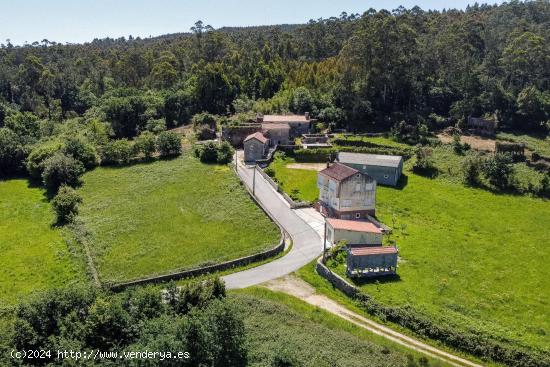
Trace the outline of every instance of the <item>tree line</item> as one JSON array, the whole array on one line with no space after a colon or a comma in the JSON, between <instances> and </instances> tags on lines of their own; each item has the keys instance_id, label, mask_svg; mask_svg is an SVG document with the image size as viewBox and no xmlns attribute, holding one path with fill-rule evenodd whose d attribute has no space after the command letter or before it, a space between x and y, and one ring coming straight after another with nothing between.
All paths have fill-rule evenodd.
<instances>
[{"instance_id":1,"label":"tree line","mask_svg":"<svg viewBox=\"0 0 550 367\"><path fill-rule=\"evenodd\" d=\"M511 128L528 132L548 132L550 116L550 3L546 0L514 1L500 5L473 5L464 10L424 11L418 7L376 11L371 9L360 15L343 13L338 17L313 20L304 25L214 29L200 21L187 33L144 39L103 39L84 44L64 45L46 40L19 47L7 42L0 47L0 166L4 172L21 166L35 144L49 139L68 121L85 127L95 120L96 128L107 131L108 139L132 139L145 131L160 130L188 123L195 114L205 112L225 116L242 113L247 119L254 113L309 113L326 124L357 130L386 130L405 124L434 130L452 124L463 124L469 116L487 116L498 119L501 128Z\"/></svg>"}]
</instances>

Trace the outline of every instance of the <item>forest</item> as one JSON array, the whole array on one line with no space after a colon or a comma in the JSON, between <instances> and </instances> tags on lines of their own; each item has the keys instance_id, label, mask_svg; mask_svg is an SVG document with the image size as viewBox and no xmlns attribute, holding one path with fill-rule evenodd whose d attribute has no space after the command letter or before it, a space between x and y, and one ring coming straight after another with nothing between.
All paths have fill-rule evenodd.
<instances>
[{"instance_id":1,"label":"forest","mask_svg":"<svg viewBox=\"0 0 550 367\"><path fill-rule=\"evenodd\" d=\"M313 20L303 25L293 25L214 29L200 20L188 32L151 38L96 39L86 44L62 44L46 40L16 47L8 40L0 47L0 176L26 171L40 178L36 169L43 159L62 149L88 153L81 161L85 167L100 161L125 161L132 152L125 142L148 132L155 133L188 123L194 115L203 112L218 115L222 123L238 123L257 113L310 113L325 125L357 131L388 131L393 127L406 125L431 130L463 124L468 116L495 118L500 129L547 135L550 127L550 2L539 1L514 1L500 5L473 5L464 10L424 11L418 7L376 11L371 8L363 13ZM146 156L155 148L150 134L140 139ZM64 143L70 137L79 142Z\"/></svg>"}]
</instances>

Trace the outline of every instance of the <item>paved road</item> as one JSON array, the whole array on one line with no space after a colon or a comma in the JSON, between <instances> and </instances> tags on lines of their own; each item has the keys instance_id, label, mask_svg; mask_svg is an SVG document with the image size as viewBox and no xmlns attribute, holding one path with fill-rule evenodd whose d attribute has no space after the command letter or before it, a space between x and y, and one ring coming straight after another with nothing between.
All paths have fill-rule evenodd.
<instances>
[{"instance_id":1,"label":"paved road","mask_svg":"<svg viewBox=\"0 0 550 367\"><path fill-rule=\"evenodd\" d=\"M317 232L294 212L285 201L260 174L256 173L255 178L255 190L256 198L291 237L293 245L290 251L283 257L263 265L247 270L222 277L228 289L237 289L259 284L292 273L320 256L322 252L322 241ZM244 183L252 190L253 169L239 164L238 173Z\"/></svg>"}]
</instances>

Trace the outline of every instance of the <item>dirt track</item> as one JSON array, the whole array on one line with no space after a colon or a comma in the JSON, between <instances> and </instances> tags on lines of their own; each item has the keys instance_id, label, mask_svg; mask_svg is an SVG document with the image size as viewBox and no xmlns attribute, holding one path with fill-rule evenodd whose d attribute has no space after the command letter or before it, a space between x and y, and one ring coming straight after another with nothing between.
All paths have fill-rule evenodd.
<instances>
[{"instance_id":1,"label":"dirt track","mask_svg":"<svg viewBox=\"0 0 550 367\"><path fill-rule=\"evenodd\" d=\"M495 139L487 138L478 136L468 135L461 135L461 143L466 143L470 145L474 149L482 151L493 152L495 151ZM453 142L453 137L449 135L443 134L438 134L437 136L442 143L448 144Z\"/></svg>"},{"instance_id":2,"label":"dirt track","mask_svg":"<svg viewBox=\"0 0 550 367\"><path fill-rule=\"evenodd\" d=\"M340 317L358 326L401 345L445 362L455 366L482 367L480 365L417 340L364 317L348 309L340 304L325 296L317 293L314 288L304 281L294 276L290 275L264 283L264 286L272 290L288 294Z\"/></svg>"}]
</instances>

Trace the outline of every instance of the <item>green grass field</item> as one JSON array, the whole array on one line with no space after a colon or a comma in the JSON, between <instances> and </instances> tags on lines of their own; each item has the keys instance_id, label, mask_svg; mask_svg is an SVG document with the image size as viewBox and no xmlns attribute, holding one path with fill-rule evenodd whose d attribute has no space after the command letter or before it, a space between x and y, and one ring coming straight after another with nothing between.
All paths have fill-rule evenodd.
<instances>
[{"instance_id":1,"label":"green grass field","mask_svg":"<svg viewBox=\"0 0 550 367\"><path fill-rule=\"evenodd\" d=\"M460 327L475 326L494 336L506 338L520 344L541 347L550 346L550 295L543 289L550 289L549 251L548 244L550 221L550 202L525 196L499 195L485 190L467 188L443 175L439 178L429 179L407 172L408 183L402 190L379 186L377 193L377 215L382 221L396 229L392 238L400 248L399 281L363 284L362 288L382 303L390 305L408 305L442 322L451 322ZM284 182L298 175L303 176L303 171L287 169L276 171ZM300 181L300 185L308 185L312 191L316 184L316 173L310 170L311 176Z\"/></svg>"},{"instance_id":2,"label":"green grass field","mask_svg":"<svg viewBox=\"0 0 550 367\"><path fill-rule=\"evenodd\" d=\"M249 366L258 366L282 365L273 363L275 356L291 356L295 363L285 365L318 367L333 366L360 367L375 366L420 366L421 355L373 334L329 313L307 304L293 297L261 288L253 288L230 294L244 317L249 347ZM443 362L425 358L424 366L446 366Z\"/></svg>"},{"instance_id":3,"label":"green grass field","mask_svg":"<svg viewBox=\"0 0 550 367\"><path fill-rule=\"evenodd\" d=\"M86 281L85 268L79 257L72 254L62 236L61 230L52 228L51 224L54 220L54 215L50 203L46 200L43 190L36 188L29 188L27 180L19 179L0 181L0 306L12 304L31 292L64 285Z\"/></svg>"},{"instance_id":4,"label":"green grass field","mask_svg":"<svg viewBox=\"0 0 550 367\"><path fill-rule=\"evenodd\" d=\"M290 158L284 159L275 159L270 166L275 172L275 178L277 181L288 194L292 194L293 190L298 190L297 196L300 201L312 202L318 199L319 193L318 189L316 185L317 179L317 171L313 170L293 169L287 167L288 164L296 163L294 159Z\"/></svg>"},{"instance_id":5,"label":"green grass field","mask_svg":"<svg viewBox=\"0 0 550 367\"><path fill-rule=\"evenodd\" d=\"M369 137L363 136L365 137L350 137L349 140L358 140L368 142L382 146L392 147L397 148L410 148L410 145L396 141L388 137L380 136L373 137ZM337 134L335 137L337 138L346 139L343 134Z\"/></svg>"},{"instance_id":6,"label":"green grass field","mask_svg":"<svg viewBox=\"0 0 550 367\"><path fill-rule=\"evenodd\" d=\"M203 164L185 153L182 157L168 161L158 161L119 168L99 168L85 174L80 192L84 200L80 215L85 227L91 234L91 248L96 266L102 281L122 281L239 258L275 246L279 240L279 230L249 197L235 175L228 166L208 165Z\"/></svg>"}]
</instances>

